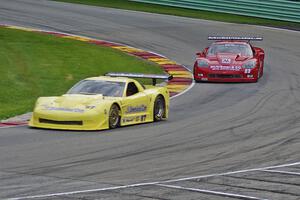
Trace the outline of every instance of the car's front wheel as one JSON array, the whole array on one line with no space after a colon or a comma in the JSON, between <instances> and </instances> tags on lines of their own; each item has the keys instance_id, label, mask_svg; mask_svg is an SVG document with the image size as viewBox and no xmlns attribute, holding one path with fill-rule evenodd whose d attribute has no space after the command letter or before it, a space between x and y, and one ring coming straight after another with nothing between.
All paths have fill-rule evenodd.
<instances>
[{"instance_id":1,"label":"car's front wheel","mask_svg":"<svg viewBox=\"0 0 300 200\"><path fill-rule=\"evenodd\" d=\"M120 108L117 106L119 105L113 104L110 109L109 114L109 128L112 129L113 129L119 126L120 122Z\"/></svg>"},{"instance_id":2,"label":"car's front wheel","mask_svg":"<svg viewBox=\"0 0 300 200\"><path fill-rule=\"evenodd\" d=\"M165 115L166 109L165 105L165 101L163 97L160 95L158 96L157 96L155 100L154 105L153 115L154 121L161 121Z\"/></svg>"}]
</instances>

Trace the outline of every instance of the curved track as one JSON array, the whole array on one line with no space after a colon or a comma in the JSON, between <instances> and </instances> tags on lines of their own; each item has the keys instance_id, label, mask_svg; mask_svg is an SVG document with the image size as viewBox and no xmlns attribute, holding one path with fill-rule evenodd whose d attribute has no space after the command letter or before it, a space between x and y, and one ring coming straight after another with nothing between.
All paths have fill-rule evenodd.
<instances>
[{"instance_id":1,"label":"curved track","mask_svg":"<svg viewBox=\"0 0 300 200\"><path fill-rule=\"evenodd\" d=\"M264 36L264 41L258 44L266 50L265 75L257 84L196 84L189 92L171 101L171 115L169 121L122 128L113 131L91 132L53 131L20 127L0 130L0 199L4 198L85 190L97 188L109 188L116 185L174 179L220 173L245 169L258 168L300 161L300 48L300 33L263 27L231 24L160 15L46 1L24 0L2 0L0 6L0 23L6 23L88 36L127 44L136 47L160 53L191 68L195 52L208 45L207 35L247 35ZM297 199L300 195L299 191L300 181L299 175L300 165L296 165L277 168L268 168L225 175L221 174L207 178L198 178L174 184L163 183L155 185L128 188L77 194L66 194L55 198L60 199L93 198L114 199L223 199L225 194L210 194L206 190L225 191L234 194L247 194L243 197L226 196L230 198L265 197L272 199ZM277 171L292 172L292 174L281 173ZM47 196L40 199L55 199Z\"/></svg>"}]
</instances>

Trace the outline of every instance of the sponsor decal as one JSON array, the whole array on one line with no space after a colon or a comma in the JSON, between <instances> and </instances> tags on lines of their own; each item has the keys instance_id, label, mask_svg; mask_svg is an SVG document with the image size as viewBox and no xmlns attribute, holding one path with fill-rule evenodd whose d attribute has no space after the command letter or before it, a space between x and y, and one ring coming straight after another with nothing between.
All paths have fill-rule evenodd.
<instances>
[{"instance_id":1,"label":"sponsor decal","mask_svg":"<svg viewBox=\"0 0 300 200\"><path fill-rule=\"evenodd\" d=\"M217 71L218 70L222 70L235 71L239 71L243 68L240 66L224 66L220 65L222 66L210 66L210 69L213 70Z\"/></svg>"},{"instance_id":2,"label":"sponsor decal","mask_svg":"<svg viewBox=\"0 0 300 200\"><path fill-rule=\"evenodd\" d=\"M72 112L79 113L83 113L84 111L83 109L73 108L67 108L59 107L55 107L44 105L43 104L44 110L59 111Z\"/></svg>"},{"instance_id":3,"label":"sponsor decal","mask_svg":"<svg viewBox=\"0 0 300 200\"><path fill-rule=\"evenodd\" d=\"M140 116L130 117L126 117L122 119L123 123L127 123L135 121L136 122L142 122L146 120L146 115L142 115Z\"/></svg>"},{"instance_id":4,"label":"sponsor decal","mask_svg":"<svg viewBox=\"0 0 300 200\"><path fill-rule=\"evenodd\" d=\"M122 119L123 123L133 122L135 119L135 117L127 117Z\"/></svg>"},{"instance_id":5,"label":"sponsor decal","mask_svg":"<svg viewBox=\"0 0 300 200\"><path fill-rule=\"evenodd\" d=\"M238 45L236 44L227 43L223 45L226 47L236 47Z\"/></svg>"},{"instance_id":6,"label":"sponsor decal","mask_svg":"<svg viewBox=\"0 0 300 200\"><path fill-rule=\"evenodd\" d=\"M86 106L86 109L93 109L97 106L93 106L89 105L91 106Z\"/></svg>"},{"instance_id":7,"label":"sponsor decal","mask_svg":"<svg viewBox=\"0 0 300 200\"><path fill-rule=\"evenodd\" d=\"M135 107L131 106L127 107L126 113L135 113L142 112L146 111L147 107L146 105L139 105L141 106L137 106Z\"/></svg>"},{"instance_id":8,"label":"sponsor decal","mask_svg":"<svg viewBox=\"0 0 300 200\"><path fill-rule=\"evenodd\" d=\"M140 116L137 116L135 119L136 122L140 121Z\"/></svg>"}]
</instances>

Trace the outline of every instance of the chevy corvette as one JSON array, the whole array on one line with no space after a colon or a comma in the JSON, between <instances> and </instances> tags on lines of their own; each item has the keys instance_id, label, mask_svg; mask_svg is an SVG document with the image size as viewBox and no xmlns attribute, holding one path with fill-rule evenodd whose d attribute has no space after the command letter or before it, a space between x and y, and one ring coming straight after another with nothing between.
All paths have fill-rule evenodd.
<instances>
[{"instance_id":1,"label":"chevy corvette","mask_svg":"<svg viewBox=\"0 0 300 200\"><path fill-rule=\"evenodd\" d=\"M168 118L169 104L169 93L166 87L161 87L155 86L156 79L172 79L171 75L152 75L128 73L108 73L104 76L87 78L74 85L67 93L61 96L47 97L40 97L37 101L29 125L30 127L34 127L52 129L81 130L91 130L112 129L117 127L148 122L164 120ZM153 81L153 85L145 86L136 80L131 78L151 78Z\"/></svg>"},{"instance_id":2,"label":"chevy corvette","mask_svg":"<svg viewBox=\"0 0 300 200\"><path fill-rule=\"evenodd\" d=\"M264 60L265 55L263 49L258 47L252 46L249 41L260 41L263 39L260 37L241 37L213 36L209 36L208 39L211 40L217 40L198 54L194 65L193 71L195 82L202 82L206 81L217 82L257 82L259 78L263 76Z\"/></svg>"}]
</instances>

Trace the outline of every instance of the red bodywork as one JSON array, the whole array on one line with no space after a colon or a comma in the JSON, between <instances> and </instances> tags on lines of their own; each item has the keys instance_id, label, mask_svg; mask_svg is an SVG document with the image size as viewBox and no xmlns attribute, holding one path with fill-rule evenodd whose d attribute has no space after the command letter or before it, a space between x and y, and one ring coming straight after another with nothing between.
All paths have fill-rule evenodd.
<instances>
[{"instance_id":1,"label":"red bodywork","mask_svg":"<svg viewBox=\"0 0 300 200\"><path fill-rule=\"evenodd\" d=\"M241 41L228 40L226 41L218 41L213 43L212 45L245 45L249 46L249 51L253 51L247 55L243 55L240 53L219 53L213 54L209 53L210 47L205 48L201 53L197 53L197 58L194 65L194 71L193 69L194 79L197 81L223 82L257 82L259 78L263 75L264 59L264 50L260 48L253 46L247 42ZM250 62L253 65L249 65Z\"/></svg>"}]
</instances>

